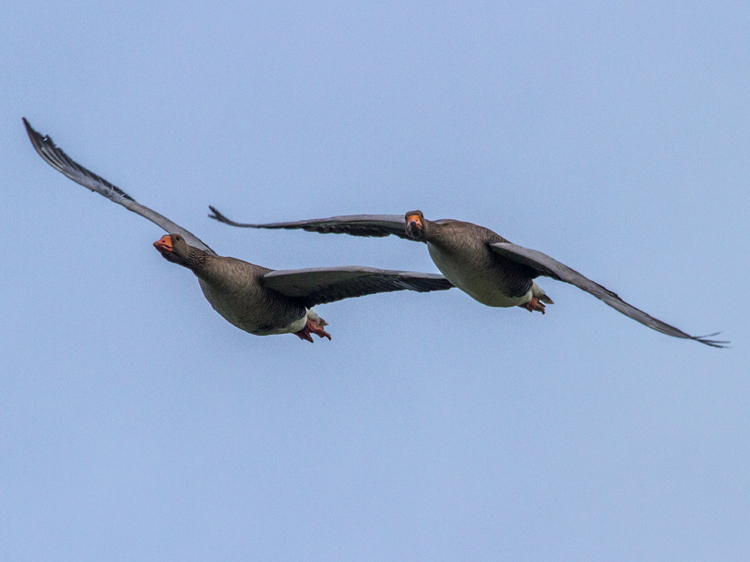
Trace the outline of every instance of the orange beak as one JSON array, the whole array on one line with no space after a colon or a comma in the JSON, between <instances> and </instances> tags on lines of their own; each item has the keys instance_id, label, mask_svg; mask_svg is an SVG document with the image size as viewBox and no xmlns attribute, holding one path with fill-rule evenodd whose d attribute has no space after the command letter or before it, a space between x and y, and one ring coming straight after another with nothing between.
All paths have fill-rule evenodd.
<instances>
[{"instance_id":1,"label":"orange beak","mask_svg":"<svg viewBox=\"0 0 750 562\"><path fill-rule=\"evenodd\" d=\"M417 227L420 228L423 226L420 217L416 214L411 214L413 215L408 215L406 218L407 225L413 222L415 222Z\"/></svg>"},{"instance_id":2,"label":"orange beak","mask_svg":"<svg viewBox=\"0 0 750 562\"><path fill-rule=\"evenodd\" d=\"M167 253L171 253L173 248L172 245L172 240L170 235L165 235L157 241L152 245L163 254Z\"/></svg>"}]
</instances>

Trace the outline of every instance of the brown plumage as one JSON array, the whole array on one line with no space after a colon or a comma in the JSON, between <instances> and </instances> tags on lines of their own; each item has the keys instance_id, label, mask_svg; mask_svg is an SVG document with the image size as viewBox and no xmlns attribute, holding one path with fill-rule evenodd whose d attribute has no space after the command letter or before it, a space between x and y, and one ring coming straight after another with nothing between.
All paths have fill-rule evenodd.
<instances>
[{"instance_id":1,"label":"brown plumage","mask_svg":"<svg viewBox=\"0 0 750 562\"><path fill-rule=\"evenodd\" d=\"M545 312L545 305L554 303L534 280L541 275L571 284L593 295L620 312L657 331L675 337L693 340L714 347L726 347L728 342L710 339L717 334L694 336L653 317L625 302L616 294L542 252L522 247L510 242L491 230L476 224L449 219L428 221L421 211L412 211L402 215L354 215L298 221L260 224L240 223L230 220L212 206L210 217L231 226L271 229L301 229L306 231L324 233L342 233L358 236L384 237L391 235L406 239L425 243L436 266L450 282L483 304L495 307L521 306L531 311Z\"/></svg>"},{"instance_id":2,"label":"brown plumage","mask_svg":"<svg viewBox=\"0 0 750 562\"><path fill-rule=\"evenodd\" d=\"M169 233L153 244L164 258L189 269L197 276L204 295L214 309L236 327L255 335L293 333L301 338L312 342L312 334L331 339L323 327L327 324L311 307L343 299L378 293L406 290L423 292L452 289L452 284L440 275L385 270L356 266L277 271L230 257L220 256L189 231L149 208L140 204L122 190L73 161L46 136L42 136L23 119L28 134L34 148L46 162L72 180L155 223Z\"/></svg>"}]
</instances>

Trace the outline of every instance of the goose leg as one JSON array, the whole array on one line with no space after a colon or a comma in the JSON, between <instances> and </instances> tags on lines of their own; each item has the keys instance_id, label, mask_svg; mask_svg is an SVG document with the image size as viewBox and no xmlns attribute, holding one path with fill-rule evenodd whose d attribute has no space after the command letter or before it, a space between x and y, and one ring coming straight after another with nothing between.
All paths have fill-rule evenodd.
<instances>
[{"instance_id":1,"label":"goose leg","mask_svg":"<svg viewBox=\"0 0 750 562\"><path fill-rule=\"evenodd\" d=\"M543 314L545 313L545 306L536 296L532 296L530 300L526 303L520 306L530 311L530 312L539 311Z\"/></svg>"},{"instance_id":2,"label":"goose leg","mask_svg":"<svg viewBox=\"0 0 750 562\"><path fill-rule=\"evenodd\" d=\"M293 333L301 339L311 342L313 342L312 334L316 334L321 338L326 337L331 341L331 335L326 332L323 327L322 320L318 318L317 320L308 317L305 327L301 330Z\"/></svg>"}]
</instances>

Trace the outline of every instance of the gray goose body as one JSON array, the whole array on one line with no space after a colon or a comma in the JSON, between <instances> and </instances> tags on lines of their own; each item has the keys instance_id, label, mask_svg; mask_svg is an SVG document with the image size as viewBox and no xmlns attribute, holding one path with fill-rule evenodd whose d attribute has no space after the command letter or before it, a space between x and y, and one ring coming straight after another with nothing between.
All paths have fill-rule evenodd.
<instances>
[{"instance_id":1,"label":"gray goose body","mask_svg":"<svg viewBox=\"0 0 750 562\"><path fill-rule=\"evenodd\" d=\"M471 223L448 219L428 221L419 210L404 215L350 215L327 218L273 223L240 223L229 219L211 205L211 218L233 226L251 228L302 230L321 233L338 233L369 237L384 237L392 235L409 240L424 242L435 264L447 279L482 304L498 307L522 306L531 311L544 311L544 303L552 305L552 301L535 281L537 277L544 276L571 284L593 295L621 313L654 330L674 337L696 341L712 347L726 347L729 342L711 339L715 334L704 336L693 336L648 314L624 301L618 295L544 253L514 244L487 228Z\"/></svg>"},{"instance_id":2,"label":"gray goose body","mask_svg":"<svg viewBox=\"0 0 750 562\"><path fill-rule=\"evenodd\" d=\"M480 303L494 307L507 307L523 305L530 300L535 276L532 269L492 252L490 243L508 242L492 230L470 223L452 220L442 220L426 224L423 240L427 245L430 256L437 267L448 280Z\"/></svg>"},{"instance_id":3,"label":"gray goose body","mask_svg":"<svg viewBox=\"0 0 750 562\"><path fill-rule=\"evenodd\" d=\"M377 293L406 290L421 292L450 289L453 285L442 276L412 272L382 270L358 266L351 266L294 270L274 270L234 258L220 256L192 233L153 210L139 203L119 188L73 161L47 136L42 136L23 119L30 140L37 153L51 166L77 183L144 217L169 233L154 244L164 258L192 270L197 277L204 295L214 309L234 326L255 335L293 333L311 342L311 334L330 338L323 328L327 323L319 317L312 306Z\"/></svg>"},{"instance_id":4,"label":"gray goose body","mask_svg":"<svg viewBox=\"0 0 750 562\"><path fill-rule=\"evenodd\" d=\"M198 278L203 294L214 309L231 324L249 333L256 335L269 335L296 332L303 329L306 321L307 311L305 306L264 285L263 278L271 269L230 257L215 256L194 248L192 252L203 257L201 265L195 268L191 268Z\"/></svg>"}]
</instances>

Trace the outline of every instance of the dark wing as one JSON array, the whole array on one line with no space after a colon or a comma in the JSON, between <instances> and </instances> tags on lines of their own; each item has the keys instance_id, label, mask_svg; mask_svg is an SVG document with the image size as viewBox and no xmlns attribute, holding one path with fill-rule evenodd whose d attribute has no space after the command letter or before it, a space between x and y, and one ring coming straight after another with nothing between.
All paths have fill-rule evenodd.
<instances>
[{"instance_id":1,"label":"dark wing","mask_svg":"<svg viewBox=\"0 0 750 562\"><path fill-rule=\"evenodd\" d=\"M49 136L43 136L33 129L24 117L23 119L27 132L33 146L41 157L54 168L69 178L92 191L100 194L149 220L165 230L169 234L181 234L188 244L206 251L215 254L207 245L191 233L153 210L140 204L120 189L104 179L76 163L66 153L56 146Z\"/></svg>"},{"instance_id":2,"label":"dark wing","mask_svg":"<svg viewBox=\"0 0 750 562\"><path fill-rule=\"evenodd\" d=\"M383 237L394 235L405 239L409 239L406 234L404 217L397 215L351 215L299 221L258 224L236 222L229 219L214 207L210 206L212 213L209 217L226 224L237 227L271 229L300 229L311 232L326 233L341 233L355 236L372 237Z\"/></svg>"},{"instance_id":3,"label":"dark wing","mask_svg":"<svg viewBox=\"0 0 750 562\"><path fill-rule=\"evenodd\" d=\"M412 272L394 271L355 266L319 268L296 270L277 270L267 273L263 278L263 285L296 300L308 308L317 305L354 297L386 292L409 290L424 292L450 289L454 286L441 275Z\"/></svg>"},{"instance_id":4,"label":"dark wing","mask_svg":"<svg viewBox=\"0 0 750 562\"><path fill-rule=\"evenodd\" d=\"M623 301L617 294L594 282L572 269L541 252L523 247L510 243L495 243L490 245L494 251L505 257L530 267L535 270L541 275L571 284L593 295L620 312L657 331L675 337L693 340L714 347L726 347L729 342L707 339L717 334L705 336L692 336L664 322L659 320Z\"/></svg>"}]
</instances>

